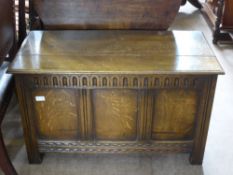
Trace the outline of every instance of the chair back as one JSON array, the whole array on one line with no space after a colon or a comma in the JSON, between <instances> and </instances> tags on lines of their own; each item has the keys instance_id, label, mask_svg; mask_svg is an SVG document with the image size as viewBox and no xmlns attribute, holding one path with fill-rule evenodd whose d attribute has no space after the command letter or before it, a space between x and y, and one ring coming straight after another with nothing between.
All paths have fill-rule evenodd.
<instances>
[{"instance_id":1,"label":"chair back","mask_svg":"<svg viewBox=\"0 0 233 175\"><path fill-rule=\"evenodd\" d=\"M31 29L43 29L47 30L52 29L117 29L143 29L162 30L167 29L174 19L179 9L182 0L30 0L30 19Z\"/></svg>"}]
</instances>

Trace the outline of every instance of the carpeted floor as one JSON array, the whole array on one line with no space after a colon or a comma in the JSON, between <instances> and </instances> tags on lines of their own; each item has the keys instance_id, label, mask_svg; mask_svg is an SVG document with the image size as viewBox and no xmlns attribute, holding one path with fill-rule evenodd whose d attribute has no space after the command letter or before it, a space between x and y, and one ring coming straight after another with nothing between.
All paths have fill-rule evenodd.
<instances>
[{"instance_id":1,"label":"carpeted floor","mask_svg":"<svg viewBox=\"0 0 233 175\"><path fill-rule=\"evenodd\" d=\"M233 151L232 147L233 143L233 72L233 45L228 45L216 46L212 45L212 34L209 27L199 11L188 4L186 6L181 8L179 13L170 30L198 30L203 31L210 45L213 49L224 69L227 74L219 77L216 92L209 132L205 154L204 161L202 166L191 166L188 161L189 154L168 154L164 155L160 154L146 155L89 155L53 154L46 154L43 163L40 165L29 165L27 161L27 157L23 140L23 135L20 123L20 116L16 98L13 98L5 120L3 124L3 128L6 145L14 165L19 175L39 175L43 174L50 175L75 175L79 174L86 175L165 175L233 175Z\"/></svg>"}]
</instances>

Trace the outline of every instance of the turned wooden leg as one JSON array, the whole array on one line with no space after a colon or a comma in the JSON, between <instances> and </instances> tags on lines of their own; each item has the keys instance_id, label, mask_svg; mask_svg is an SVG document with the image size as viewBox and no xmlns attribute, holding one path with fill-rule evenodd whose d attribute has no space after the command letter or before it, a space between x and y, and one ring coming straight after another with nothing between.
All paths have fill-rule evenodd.
<instances>
[{"instance_id":1,"label":"turned wooden leg","mask_svg":"<svg viewBox=\"0 0 233 175\"><path fill-rule=\"evenodd\" d=\"M220 24L221 26L223 12L224 2L224 0L218 0L218 4L217 17L215 23L215 28L213 34L213 39L214 37L213 42L215 44L217 44L217 41L221 39Z\"/></svg>"},{"instance_id":2,"label":"turned wooden leg","mask_svg":"<svg viewBox=\"0 0 233 175\"><path fill-rule=\"evenodd\" d=\"M0 156L1 154L0 159L0 167L5 174L6 175L17 175L17 174L8 156L7 151L5 147L4 142L3 140L1 130L0 133Z\"/></svg>"}]
</instances>

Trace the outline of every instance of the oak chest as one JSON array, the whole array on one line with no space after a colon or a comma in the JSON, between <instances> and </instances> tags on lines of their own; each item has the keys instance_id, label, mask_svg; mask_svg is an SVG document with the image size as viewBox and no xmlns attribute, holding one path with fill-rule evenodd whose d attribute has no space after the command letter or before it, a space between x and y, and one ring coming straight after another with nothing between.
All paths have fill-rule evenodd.
<instances>
[{"instance_id":1,"label":"oak chest","mask_svg":"<svg viewBox=\"0 0 233 175\"><path fill-rule=\"evenodd\" d=\"M171 32L139 31L87 31L34 31L29 34L9 70L15 77L22 118L29 163L41 163L41 153L52 152L91 153L123 153L146 152L186 152L191 154L190 159L192 164L201 164L203 156L210 118L213 98L218 74L223 74L222 69L202 34L198 32L175 31Z\"/></svg>"}]
</instances>

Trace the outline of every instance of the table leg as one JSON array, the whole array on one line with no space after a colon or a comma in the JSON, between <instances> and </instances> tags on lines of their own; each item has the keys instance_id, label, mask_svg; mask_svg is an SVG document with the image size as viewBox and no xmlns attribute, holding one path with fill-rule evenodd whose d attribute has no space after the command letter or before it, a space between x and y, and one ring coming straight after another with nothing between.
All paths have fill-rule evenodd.
<instances>
[{"instance_id":1,"label":"table leg","mask_svg":"<svg viewBox=\"0 0 233 175\"><path fill-rule=\"evenodd\" d=\"M223 14L224 2L224 0L218 0L217 18L216 19L215 24L215 28L213 34L213 43L216 44L218 44L216 43L220 40L229 40L232 38L226 33L221 33L221 28L220 28L221 26Z\"/></svg>"}]
</instances>

